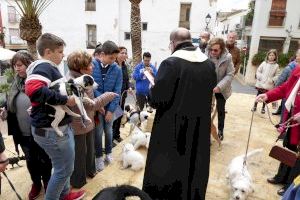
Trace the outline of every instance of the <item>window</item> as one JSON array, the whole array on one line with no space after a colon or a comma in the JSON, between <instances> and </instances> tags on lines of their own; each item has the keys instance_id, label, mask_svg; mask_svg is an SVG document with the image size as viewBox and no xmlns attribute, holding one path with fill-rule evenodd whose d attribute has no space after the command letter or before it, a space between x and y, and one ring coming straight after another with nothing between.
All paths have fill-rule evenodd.
<instances>
[{"instance_id":1,"label":"window","mask_svg":"<svg viewBox=\"0 0 300 200\"><path fill-rule=\"evenodd\" d=\"M130 40L131 36L130 32L125 32L124 35L124 40Z\"/></svg>"},{"instance_id":2,"label":"window","mask_svg":"<svg viewBox=\"0 0 300 200\"><path fill-rule=\"evenodd\" d=\"M96 11L96 0L85 0L85 10L88 11Z\"/></svg>"},{"instance_id":3,"label":"window","mask_svg":"<svg viewBox=\"0 0 300 200\"><path fill-rule=\"evenodd\" d=\"M191 5L192 5L191 3L185 4L182 3L180 8L180 14L179 27L183 27L189 29L190 29L190 19Z\"/></svg>"},{"instance_id":4,"label":"window","mask_svg":"<svg viewBox=\"0 0 300 200\"><path fill-rule=\"evenodd\" d=\"M87 48L95 48L97 44L97 29L96 25L87 25Z\"/></svg>"},{"instance_id":5,"label":"window","mask_svg":"<svg viewBox=\"0 0 300 200\"><path fill-rule=\"evenodd\" d=\"M20 30L16 28L9 28L9 32L10 44L23 44L24 42L20 37Z\"/></svg>"},{"instance_id":6,"label":"window","mask_svg":"<svg viewBox=\"0 0 300 200\"><path fill-rule=\"evenodd\" d=\"M142 25L142 30L145 31L147 30L147 27L148 23L147 22L143 22Z\"/></svg>"},{"instance_id":7,"label":"window","mask_svg":"<svg viewBox=\"0 0 300 200\"><path fill-rule=\"evenodd\" d=\"M18 22L18 19L15 7L11 6L8 6L8 22L10 23L14 23Z\"/></svg>"},{"instance_id":8,"label":"window","mask_svg":"<svg viewBox=\"0 0 300 200\"><path fill-rule=\"evenodd\" d=\"M259 46L258 50L261 51L263 51L267 52L271 49L275 49L279 52L282 52L284 44L285 38L273 38L261 37L260 39Z\"/></svg>"},{"instance_id":9,"label":"window","mask_svg":"<svg viewBox=\"0 0 300 200\"><path fill-rule=\"evenodd\" d=\"M298 28L300 28L300 19L299 22Z\"/></svg>"},{"instance_id":10,"label":"window","mask_svg":"<svg viewBox=\"0 0 300 200\"><path fill-rule=\"evenodd\" d=\"M292 38L290 43L289 50L287 51L292 52L296 52L299 47L298 48L298 43L300 40L300 38Z\"/></svg>"},{"instance_id":11,"label":"window","mask_svg":"<svg viewBox=\"0 0 300 200\"><path fill-rule=\"evenodd\" d=\"M272 5L269 18L269 26L282 26L284 25L284 21L286 14L286 4L287 0L272 0Z\"/></svg>"}]
</instances>

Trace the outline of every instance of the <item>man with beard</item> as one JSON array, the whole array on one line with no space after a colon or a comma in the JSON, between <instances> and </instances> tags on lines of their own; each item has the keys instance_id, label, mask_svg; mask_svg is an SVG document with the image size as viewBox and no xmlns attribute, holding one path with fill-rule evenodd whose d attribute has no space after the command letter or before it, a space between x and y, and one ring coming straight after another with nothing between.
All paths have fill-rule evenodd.
<instances>
[{"instance_id":1,"label":"man with beard","mask_svg":"<svg viewBox=\"0 0 300 200\"><path fill-rule=\"evenodd\" d=\"M241 62L240 53L240 49L236 47L235 43L236 43L237 36L236 32L232 31L230 31L227 36L226 47L231 55L232 55L232 59L234 66L235 70L234 74L235 76L238 72L240 67Z\"/></svg>"},{"instance_id":2,"label":"man with beard","mask_svg":"<svg viewBox=\"0 0 300 200\"><path fill-rule=\"evenodd\" d=\"M143 183L143 190L154 200L189 200L191 199L204 200L209 174L210 150L210 128L211 118L210 118L213 90L217 82L216 74L214 65L200 49L192 45L190 32L184 28L178 28L170 34L170 48L172 55L161 63L156 77L154 86L150 89L150 104L156 111L148 152Z\"/></svg>"},{"instance_id":3,"label":"man with beard","mask_svg":"<svg viewBox=\"0 0 300 200\"><path fill-rule=\"evenodd\" d=\"M206 31L204 31L200 33L199 42L199 48L201 49L202 53L205 53L205 51L207 47L208 43L210 39L210 33Z\"/></svg>"}]
</instances>

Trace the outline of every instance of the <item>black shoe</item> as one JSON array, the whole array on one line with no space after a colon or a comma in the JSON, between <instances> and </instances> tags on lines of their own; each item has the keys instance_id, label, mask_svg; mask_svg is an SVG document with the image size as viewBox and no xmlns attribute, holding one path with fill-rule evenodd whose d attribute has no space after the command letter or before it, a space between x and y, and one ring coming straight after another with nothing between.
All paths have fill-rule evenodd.
<instances>
[{"instance_id":1,"label":"black shoe","mask_svg":"<svg viewBox=\"0 0 300 200\"><path fill-rule=\"evenodd\" d=\"M220 131L219 129L218 136L221 141L223 141L224 138L223 131Z\"/></svg>"},{"instance_id":2,"label":"black shoe","mask_svg":"<svg viewBox=\"0 0 300 200\"><path fill-rule=\"evenodd\" d=\"M284 187L280 189L277 191L277 193L279 196L283 196L286 191L286 188Z\"/></svg>"},{"instance_id":3,"label":"black shoe","mask_svg":"<svg viewBox=\"0 0 300 200\"><path fill-rule=\"evenodd\" d=\"M281 115L281 111L277 110L277 111L272 113L272 115Z\"/></svg>"},{"instance_id":4,"label":"black shoe","mask_svg":"<svg viewBox=\"0 0 300 200\"><path fill-rule=\"evenodd\" d=\"M274 185L279 184L283 183L284 182L280 181L274 177L271 178L269 178L268 177L267 182L271 184L276 184Z\"/></svg>"},{"instance_id":5,"label":"black shoe","mask_svg":"<svg viewBox=\"0 0 300 200\"><path fill-rule=\"evenodd\" d=\"M265 109L262 109L261 112L261 114L265 114Z\"/></svg>"},{"instance_id":6,"label":"black shoe","mask_svg":"<svg viewBox=\"0 0 300 200\"><path fill-rule=\"evenodd\" d=\"M113 139L119 143L122 142L123 139L120 137L116 138Z\"/></svg>"},{"instance_id":7,"label":"black shoe","mask_svg":"<svg viewBox=\"0 0 300 200\"><path fill-rule=\"evenodd\" d=\"M250 110L253 112L255 112L257 109L257 107L254 107Z\"/></svg>"}]
</instances>

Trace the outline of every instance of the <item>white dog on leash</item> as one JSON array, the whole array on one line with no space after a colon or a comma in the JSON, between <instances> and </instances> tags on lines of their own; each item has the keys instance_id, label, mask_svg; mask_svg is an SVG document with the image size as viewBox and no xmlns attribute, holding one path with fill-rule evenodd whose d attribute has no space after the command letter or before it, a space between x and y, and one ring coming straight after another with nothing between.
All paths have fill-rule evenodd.
<instances>
[{"instance_id":1,"label":"white dog on leash","mask_svg":"<svg viewBox=\"0 0 300 200\"><path fill-rule=\"evenodd\" d=\"M145 133L139 130L135 131L134 131L131 138L131 142L133 145L135 150L137 150L139 147L144 146L148 149L150 140L151 134L152 133L148 132Z\"/></svg>"},{"instance_id":2,"label":"white dog on leash","mask_svg":"<svg viewBox=\"0 0 300 200\"><path fill-rule=\"evenodd\" d=\"M243 164L244 162L245 155L241 155L236 157L231 161L231 162L228 167L228 172L227 177L232 190L231 197L230 199L235 200L246 200L249 194L254 192L251 175L248 171L247 166ZM247 154L247 159L250 157L263 151L263 149L257 149L252 151Z\"/></svg>"},{"instance_id":3,"label":"white dog on leash","mask_svg":"<svg viewBox=\"0 0 300 200\"><path fill-rule=\"evenodd\" d=\"M145 163L144 158L139 152L135 151L134 147L131 143L127 143L123 146L122 159L123 163L122 165L122 169L125 169L129 167L130 166L132 170L137 171L142 169L145 167Z\"/></svg>"}]
</instances>

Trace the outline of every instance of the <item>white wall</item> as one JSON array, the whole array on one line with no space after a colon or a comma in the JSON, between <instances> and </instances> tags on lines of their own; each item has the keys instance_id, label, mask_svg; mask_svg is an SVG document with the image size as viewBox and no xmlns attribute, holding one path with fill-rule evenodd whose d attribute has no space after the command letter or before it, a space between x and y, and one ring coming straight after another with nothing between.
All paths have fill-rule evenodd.
<instances>
[{"instance_id":1,"label":"white wall","mask_svg":"<svg viewBox=\"0 0 300 200\"><path fill-rule=\"evenodd\" d=\"M287 11L284 25L281 27L269 27L268 25L269 17L269 13L271 9L272 0L256 0L254 17L251 32L251 36L252 36L250 49L249 56L250 57L247 68L246 78L246 82L252 84L256 81L254 77L256 68L251 65L252 56L257 53L259 45L259 41L261 36L272 37L282 37L286 38L288 35L286 31L292 25L293 28L291 33L293 38L300 38L300 30L298 26L300 18L299 0L287 0L287 4L286 11Z\"/></svg>"},{"instance_id":2,"label":"white wall","mask_svg":"<svg viewBox=\"0 0 300 200\"><path fill-rule=\"evenodd\" d=\"M131 40L124 40L124 32L130 32L130 4L129 0L96 0L97 4L96 11L85 11L85 5L84 1L80 1L68 0L61 1L55 0L46 10L41 16L41 22L43 25L43 32L50 32L62 37L67 43L65 54L67 54L76 49L86 49L86 24L97 24L97 41L102 42L109 40L115 41L119 45L127 47L129 51L129 57L131 57ZM171 54L168 48L169 42L169 35L172 30L178 26L179 22L180 2L192 2L190 21L191 32L193 37L198 37L200 31L205 29L205 16L209 13L213 17L209 26L213 27L215 20L215 12L213 7L209 7L209 1L189 0L143 0L140 5L141 11L141 22L148 22L148 31L142 31L142 48L143 52L148 51L152 54L152 59L153 65L155 62L159 63Z\"/></svg>"}]
</instances>

